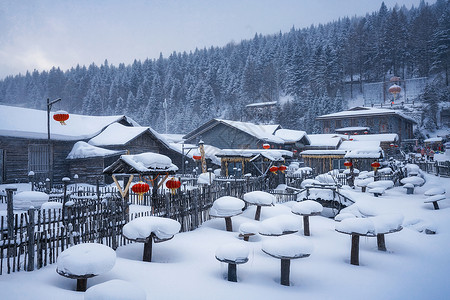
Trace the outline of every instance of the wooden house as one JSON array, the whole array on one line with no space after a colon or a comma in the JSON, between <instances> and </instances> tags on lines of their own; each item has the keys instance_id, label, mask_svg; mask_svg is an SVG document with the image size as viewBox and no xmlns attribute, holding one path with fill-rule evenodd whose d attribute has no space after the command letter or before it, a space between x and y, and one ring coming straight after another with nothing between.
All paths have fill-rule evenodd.
<instances>
[{"instance_id":1,"label":"wooden house","mask_svg":"<svg viewBox=\"0 0 450 300\"><path fill-rule=\"evenodd\" d=\"M197 144L201 140L206 144L222 149L261 149L263 144L269 143L272 148L278 149L284 147L284 140L274 135L275 131L282 127L279 125L258 125L251 123L218 119L213 119L184 136L185 142L191 144Z\"/></svg>"},{"instance_id":2,"label":"wooden house","mask_svg":"<svg viewBox=\"0 0 450 300\"><path fill-rule=\"evenodd\" d=\"M350 135L357 133L358 134L366 131L373 134L396 133L399 138L399 142L405 139L409 139L413 138L413 127L416 123L415 120L409 117L400 111L386 108L360 107L354 107L348 110L320 116L315 119L319 123L322 133L338 133Z\"/></svg>"}]
</instances>

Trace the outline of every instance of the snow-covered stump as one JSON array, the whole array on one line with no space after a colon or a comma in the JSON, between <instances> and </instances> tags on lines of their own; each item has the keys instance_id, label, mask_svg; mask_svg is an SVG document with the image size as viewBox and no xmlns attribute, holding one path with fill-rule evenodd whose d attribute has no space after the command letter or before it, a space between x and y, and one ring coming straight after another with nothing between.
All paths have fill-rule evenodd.
<instances>
[{"instance_id":1,"label":"snow-covered stump","mask_svg":"<svg viewBox=\"0 0 450 300\"><path fill-rule=\"evenodd\" d=\"M225 218L226 231L232 232L232 222L231 217L238 215L242 213L245 206L245 202L239 198L228 196L224 196L215 200L210 210L210 216L218 218Z\"/></svg>"},{"instance_id":2,"label":"snow-covered stump","mask_svg":"<svg viewBox=\"0 0 450 300\"><path fill-rule=\"evenodd\" d=\"M439 209L438 201L444 200L446 198L445 195L445 189L440 187L436 187L438 188L433 188L426 191L425 191L424 195L426 196L430 196L423 202L426 203L433 203L434 209L437 210Z\"/></svg>"},{"instance_id":3,"label":"snow-covered stump","mask_svg":"<svg viewBox=\"0 0 450 300\"><path fill-rule=\"evenodd\" d=\"M374 224L375 228L375 232L377 237L377 246L379 251L386 251L385 234L397 232L403 229L402 224L403 220L403 216L399 214L387 214L385 215L381 215L370 218Z\"/></svg>"},{"instance_id":4,"label":"snow-covered stump","mask_svg":"<svg viewBox=\"0 0 450 300\"><path fill-rule=\"evenodd\" d=\"M261 207L264 206L271 206L275 203L276 199L272 194L266 192L260 191L251 191L253 192L245 193L243 197L245 202L249 204L252 204L257 206L255 214L255 220L259 221L260 219L261 211Z\"/></svg>"},{"instance_id":5,"label":"snow-covered stump","mask_svg":"<svg viewBox=\"0 0 450 300\"><path fill-rule=\"evenodd\" d=\"M377 188L372 188L367 191L372 194L373 194L374 197L378 197L384 194L385 193L385 189L382 187L375 187Z\"/></svg>"},{"instance_id":6,"label":"snow-covered stump","mask_svg":"<svg viewBox=\"0 0 450 300\"><path fill-rule=\"evenodd\" d=\"M309 257L312 251L313 246L311 242L302 237L294 235L284 236L264 241L262 245L262 251L267 254L273 257L281 260L281 268L280 285L290 286L290 260L293 259Z\"/></svg>"},{"instance_id":7,"label":"snow-covered stump","mask_svg":"<svg viewBox=\"0 0 450 300\"><path fill-rule=\"evenodd\" d=\"M413 184L415 188L417 186L422 186L425 182L426 181L422 178L418 176L413 176L411 177L407 177L400 180L400 182L404 185L409 184Z\"/></svg>"},{"instance_id":8,"label":"snow-covered stump","mask_svg":"<svg viewBox=\"0 0 450 300\"><path fill-rule=\"evenodd\" d=\"M250 236L253 236L257 234L258 232L258 225L252 222L244 222L246 223L242 223L239 228L239 237L242 237L244 241L249 241Z\"/></svg>"},{"instance_id":9,"label":"snow-covered stump","mask_svg":"<svg viewBox=\"0 0 450 300\"><path fill-rule=\"evenodd\" d=\"M304 235L306 236L310 236L309 216L313 216L318 215L323 211L323 206L319 203L315 201L311 200L304 200L304 201L296 203L292 206L291 210L293 214L299 215L303 217L303 221Z\"/></svg>"},{"instance_id":10,"label":"snow-covered stump","mask_svg":"<svg viewBox=\"0 0 450 300\"><path fill-rule=\"evenodd\" d=\"M423 202L426 203L432 203L435 210L439 210L439 209L438 201L441 201L446 199L445 195L434 195L429 197Z\"/></svg>"},{"instance_id":11,"label":"snow-covered stump","mask_svg":"<svg viewBox=\"0 0 450 300\"><path fill-rule=\"evenodd\" d=\"M145 290L138 286L129 282L123 280L115 279L93 286L86 290L84 297L85 300L146 300L146 294Z\"/></svg>"},{"instance_id":12,"label":"snow-covered stump","mask_svg":"<svg viewBox=\"0 0 450 300\"><path fill-rule=\"evenodd\" d=\"M372 237L376 236L374 223L370 219L366 218L347 218L336 224L335 230L338 232L351 235L352 244L351 245L350 263L353 265L359 265L359 236L367 236Z\"/></svg>"},{"instance_id":13,"label":"snow-covered stump","mask_svg":"<svg viewBox=\"0 0 450 300\"><path fill-rule=\"evenodd\" d=\"M227 279L232 282L237 282L237 264L242 264L248 261L249 250L246 246L240 243L231 243L220 246L216 251L215 256L218 261L223 262L228 264L228 268Z\"/></svg>"},{"instance_id":14,"label":"snow-covered stump","mask_svg":"<svg viewBox=\"0 0 450 300\"><path fill-rule=\"evenodd\" d=\"M406 189L406 193L409 194L414 194L414 186L412 183L408 183L406 184L402 187Z\"/></svg>"},{"instance_id":15,"label":"snow-covered stump","mask_svg":"<svg viewBox=\"0 0 450 300\"><path fill-rule=\"evenodd\" d=\"M114 250L106 245L94 243L83 243L69 248L60 253L57 259L57 267L56 272L62 276L77 280L77 291L86 291L87 283L87 279L107 272L111 270L114 267L116 259L116 254Z\"/></svg>"},{"instance_id":16,"label":"snow-covered stump","mask_svg":"<svg viewBox=\"0 0 450 300\"><path fill-rule=\"evenodd\" d=\"M266 219L260 223L259 228L259 234L266 236L278 236L295 233L299 231L302 226L301 222L298 217L291 214L283 214L285 215L280 215Z\"/></svg>"},{"instance_id":17,"label":"snow-covered stump","mask_svg":"<svg viewBox=\"0 0 450 300\"><path fill-rule=\"evenodd\" d=\"M144 243L143 257L143 261L152 262L152 245L153 241L156 243L167 241L173 238L173 236L179 232L181 228L181 224L177 221L172 219L152 216L146 216L137 218L124 225L123 230L123 236L128 239L136 242L140 242Z\"/></svg>"}]
</instances>

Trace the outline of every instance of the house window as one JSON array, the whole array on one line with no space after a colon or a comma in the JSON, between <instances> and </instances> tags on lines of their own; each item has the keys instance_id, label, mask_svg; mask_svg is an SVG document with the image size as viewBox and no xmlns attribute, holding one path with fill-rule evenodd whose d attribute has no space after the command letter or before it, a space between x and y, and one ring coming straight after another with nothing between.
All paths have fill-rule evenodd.
<instances>
[{"instance_id":1,"label":"house window","mask_svg":"<svg viewBox=\"0 0 450 300\"><path fill-rule=\"evenodd\" d=\"M324 133L329 133L330 131L330 121L328 120L324 120L323 125L324 123Z\"/></svg>"},{"instance_id":2,"label":"house window","mask_svg":"<svg viewBox=\"0 0 450 300\"><path fill-rule=\"evenodd\" d=\"M374 126L374 122L373 118L367 118L367 127L373 128L372 127Z\"/></svg>"},{"instance_id":3,"label":"house window","mask_svg":"<svg viewBox=\"0 0 450 300\"><path fill-rule=\"evenodd\" d=\"M351 127L355 127L358 126L358 119L354 118L350 119L350 125Z\"/></svg>"},{"instance_id":4,"label":"house window","mask_svg":"<svg viewBox=\"0 0 450 300\"><path fill-rule=\"evenodd\" d=\"M383 118L381 119L380 120L380 133L387 133L389 130L388 122L387 118Z\"/></svg>"},{"instance_id":5,"label":"house window","mask_svg":"<svg viewBox=\"0 0 450 300\"><path fill-rule=\"evenodd\" d=\"M341 128L342 128L342 120L335 120L335 127L336 129Z\"/></svg>"},{"instance_id":6,"label":"house window","mask_svg":"<svg viewBox=\"0 0 450 300\"><path fill-rule=\"evenodd\" d=\"M32 171L36 173L36 174L41 173L49 173L49 146L46 144L33 144L28 146L28 171Z\"/></svg>"}]
</instances>

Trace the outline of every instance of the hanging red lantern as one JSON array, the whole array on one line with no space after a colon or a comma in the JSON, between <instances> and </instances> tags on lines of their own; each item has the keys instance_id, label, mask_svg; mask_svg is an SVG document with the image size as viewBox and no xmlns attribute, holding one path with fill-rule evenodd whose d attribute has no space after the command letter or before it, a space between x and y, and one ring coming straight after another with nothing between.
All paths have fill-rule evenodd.
<instances>
[{"instance_id":1,"label":"hanging red lantern","mask_svg":"<svg viewBox=\"0 0 450 300\"><path fill-rule=\"evenodd\" d=\"M147 183L140 181L139 182L133 185L132 187L132 191L137 194L138 194L139 199L141 202L143 198L143 194L147 193L149 190L149 186Z\"/></svg>"},{"instance_id":2,"label":"hanging red lantern","mask_svg":"<svg viewBox=\"0 0 450 300\"><path fill-rule=\"evenodd\" d=\"M268 170L274 174L276 174L279 168L277 166L273 166Z\"/></svg>"},{"instance_id":3,"label":"hanging red lantern","mask_svg":"<svg viewBox=\"0 0 450 300\"><path fill-rule=\"evenodd\" d=\"M351 138L350 137L349 141L353 141L355 139Z\"/></svg>"},{"instance_id":4,"label":"hanging red lantern","mask_svg":"<svg viewBox=\"0 0 450 300\"><path fill-rule=\"evenodd\" d=\"M354 132L354 135L358 135L358 132Z\"/></svg>"},{"instance_id":5,"label":"hanging red lantern","mask_svg":"<svg viewBox=\"0 0 450 300\"><path fill-rule=\"evenodd\" d=\"M181 183L180 181L175 179L176 178L172 178L166 182L166 187L170 190L172 194L175 194L177 189L181 187Z\"/></svg>"},{"instance_id":6,"label":"hanging red lantern","mask_svg":"<svg viewBox=\"0 0 450 300\"><path fill-rule=\"evenodd\" d=\"M62 126L63 125L66 125L65 120L66 122L69 118L69 116L68 112L61 110L54 112L53 118L54 120L60 122Z\"/></svg>"},{"instance_id":7,"label":"hanging red lantern","mask_svg":"<svg viewBox=\"0 0 450 300\"><path fill-rule=\"evenodd\" d=\"M368 131L364 131L364 134L368 134Z\"/></svg>"},{"instance_id":8,"label":"hanging red lantern","mask_svg":"<svg viewBox=\"0 0 450 300\"><path fill-rule=\"evenodd\" d=\"M345 160L344 165L346 168L350 168L352 166L352 162L350 161L346 161Z\"/></svg>"},{"instance_id":9,"label":"hanging red lantern","mask_svg":"<svg viewBox=\"0 0 450 300\"><path fill-rule=\"evenodd\" d=\"M201 160L202 157L199 155L193 155L193 159L197 161Z\"/></svg>"},{"instance_id":10,"label":"hanging red lantern","mask_svg":"<svg viewBox=\"0 0 450 300\"><path fill-rule=\"evenodd\" d=\"M393 105L396 98L397 94L399 94L401 91L401 87L399 85L395 84L393 84L389 89L388 91L392 94L394 95L394 101L392 101L392 103Z\"/></svg>"},{"instance_id":11,"label":"hanging red lantern","mask_svg":"<svg viewBox=\"0 0 450 300\"><path fill-rule=\"evenodd\" d=\"M263 149L270 149L270 144L265 143L265 144L262 145Z\"/></svg>"},{"instance_id":12,"label":"hanging red lantern","mask_svg":"<svg viewBox=\"0 0 450 300\"><path fill-rule=\"evenodd\" d=\"M278 167L278 170L282 172L283 174L287 168L285 165L280 165L282 166Z\"/></svg>"},{"instance_id":13,"label":"hanging red lantern","mask_svg":"<svg viewBox=\"0 0 450 300\"><path fill-rule=\"evenodd\" d=\"M395 148L399 147L397 144L394 146Z\"/></svg>"},{"instance_id":14,"label":"hanging red lantern","mask_svg":"<svg viewBox=\"0 0 450 300\"><path fill-rule=\"evenodd\" d=\"M376 169L380 167L380 163L376 161L374 161L371 165L372 169L373 167L375 172L376 170Z\"/></svg>"},{"instance_id":15,"label":"hanging red lantern","mask_svg":"<svg viewBox=\"0 0 450 300\"><path fill-rule=\"evenodd\" d=\"M392 143L391 142L390 147L394 147L394 144Z\"/></svg>"}]
</instances>

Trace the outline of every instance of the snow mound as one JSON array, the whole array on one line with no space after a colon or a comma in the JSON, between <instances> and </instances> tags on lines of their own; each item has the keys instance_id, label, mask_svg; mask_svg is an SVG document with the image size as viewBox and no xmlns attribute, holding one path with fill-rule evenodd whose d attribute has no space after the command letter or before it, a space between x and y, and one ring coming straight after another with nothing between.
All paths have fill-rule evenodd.
<instances>
[{"instance_id":1,"label":"snow mound","mask_svg":"<svg viewBox=\"0 0 450 300\"><path fill-rule=\"evenodd\" d=\"M235 243L230 243L222 245L216 250L215 256L218 260L223 261L227 261L236 262L240 263L245 262L248 260L249 250L247 246L242 243L241 243L233 242Z\"/></svg>"},{"instance_id":2,"label":"snow mound","mask_svg":"<svg viewBox=\"0 0 450 300\"><path fill-rule=\"evenodd\" d=\"M301 257L308 256L312 253L313 249L313 245L310 241L303 237L296 235L288 235L266 240L262 244L262 251L270 255L278 257L295 258Z\"/></svg>"},{"instance_id":3,"label":"snow mound","mask_svg":"<svg viewBox=\"0 0 450 300\"><path fill-rule=\"evenodd\" d=\"M179 232L181 228L181 224L177 221L172 219L153 216L148 216L144 217L141 217L134 219L128 223L123 227L123 235L130 239L145 239L149 237L153 232L159 240L168 239L172 237Z\"/></svg>"},{"instance_id":4,"label":"snow mound","mask_svg":"<svg viewBox=\"0 0 450 300\"><path fill-rule=\"evenodd\" d=\"M205 184L210 185L215 179L215 174L210 172L205 172L207 173L202 173L198 176L197 183L200 184Z\"/></svg>"},{"instance_id":5,"label":"snow mound","mask_svg":"<svg viewBox=\"0 0 450 300\"><path fill-rule=\"evenodd\" d=\"M245 206L245 202L242 200L235 197L227 196L223 196L214 201L213 205L210 210L210 214L211 216L220 217L224 217L233 216L242 213L243 209Z\"/></svg>"},{"instance_id":6,"label":"snow mound","mask_svg":"<svg viewBox=\"0 0 450 300\"><path fill-rule=\"evenodd\" d=\"M323 206L319 203L315 201L311 200L307 200L300 202L296 203L292 206L291 211L295 214L308 215L316 213L319 213L323 211Z\"/></svg>"},{"instance_id":7,"label":"snow mound","mask_svg":"<svg viewBox=\"0 0 450 300\"><path fill-rule=\"evenodd\" d=\"M266 192L260 191L253 191L251 192L245 193L243 197L246 202L251 204L260 205L271 205L275 203L276 202L276 198L271 194Z\"/></svg>"},{"instance_id":8,"label":"snow mound","mask_svg":"<svg viewBox=\"0 0 450 300\"><path fill-rule=\"evenodd\" d=\"M263 235L276 236L299 231L302 227L302 223L300 218L291 214L283 214L285 215L280 215L266 219L260 223L259 233Z\"/></svg>"},{"instance_id":9,"label":"snow mound","mask_svg":"<svg viewBox=\"0 0 450 300\"><path fill-rule=\"evenodd\" d=\"M49 198L50 197L46 194L42 192L34 191L24 191L16 194L13 198L13 205L14 209L21 210L26 210L32 207L36 208L40 208L43 203L48 202Z\"/></svg>"},{"instance_id":10,"label":"snow mound","mask_svg":"<svg viewBox=\"0 0 450 300\"><path fill-rule=\"evenodd\" d=\"M365 235L374 235L376 231L375 230L375 226L372 220L368 218L347 218L336 224L335 229L340 232L351 234L355 233Z\"/></svg>"},{"instance_id":11,"label":"snow mound","mask_svg":"<svg viewBox=\"0 0 450 300\"><path fill-rule=\"evenodd\" d=\"M420 186L424 184L425 182L426 181L422 178L417 176L413 176L411 177L407 177L400 180L401 183L404 184L410 183L416 186Z\"/></svg>"},{"instance_id":12,"label":"snow mound","mask_svg":"<svg viewBox=\"0 0 450 300\"><path fill-rule=\"evenodd\" d=\"M129 282L122 280L114 279L98 284L87 289L84 295L84 300L146 300L146 295L145 290L138 286Z\"/></svg>"}]
</instances>

